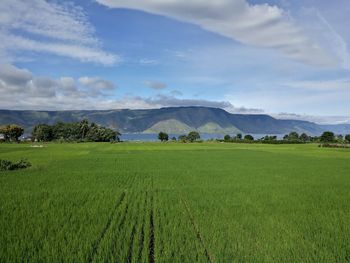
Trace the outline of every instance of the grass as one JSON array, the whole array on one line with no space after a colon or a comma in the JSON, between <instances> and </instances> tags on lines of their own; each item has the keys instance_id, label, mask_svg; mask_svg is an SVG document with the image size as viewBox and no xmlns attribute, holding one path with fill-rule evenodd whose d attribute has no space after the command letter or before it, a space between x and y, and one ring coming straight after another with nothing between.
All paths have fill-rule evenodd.
<instances>
[{"instance_id":1,"label":"grass","mask_svg":"<svg viewBox=\"0 0 350 263\"><path fill-rule=\"evenodd\" d=\"M319 148L315 145L263 145L206 143L198 144L124 143L120 144L99 143L51 144L41 148L33 148L26 144L0 144L0 159L16 160L26 157L33 166L24 170L0 172L0 262L112 262L342 262L350 262L350 149Z\"/></svg>"}]
</instances>

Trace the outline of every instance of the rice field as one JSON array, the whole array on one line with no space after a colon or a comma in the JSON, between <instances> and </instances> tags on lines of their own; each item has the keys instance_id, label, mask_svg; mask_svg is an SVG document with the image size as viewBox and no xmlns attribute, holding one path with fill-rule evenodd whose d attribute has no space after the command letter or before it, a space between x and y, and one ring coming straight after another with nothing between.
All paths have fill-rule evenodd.
<instances>
[{"instance_id":1,"label":"rice field","mask_svg":"<svg viewBox=\"0 0 350 263\"><path fill-rule=\"evenodd\" d=\"M315 145L278 145L201 143L195 144L165 143L83 143L79 144L51 144L35 148L27 144L0 144L0 159L17 160L24 157L32 163L32 167L24 170L0 172L0 262L260 262L350 262L350 149L336 149L320 148Z\"/></svg>"}]
</instances>

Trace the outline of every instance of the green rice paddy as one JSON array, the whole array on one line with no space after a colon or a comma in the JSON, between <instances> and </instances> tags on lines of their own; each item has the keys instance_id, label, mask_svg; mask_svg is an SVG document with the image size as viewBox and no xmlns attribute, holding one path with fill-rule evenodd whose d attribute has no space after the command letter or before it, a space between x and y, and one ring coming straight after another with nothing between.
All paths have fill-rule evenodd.
<instances>
[{"instance_id":1,"label":"green rice paddy","mask_svg":"<svg viewBox=\"0 0 350 263\"><path fill-rule=\"evenodd\" d=\"M206 143L187 144L173 143L123 143L119 144L101 143L84 143L80 144L51 144L35 148L27 144L0 144L0 159L16 160L27 158L33 166L24 170L0 172L0 262L326 262L350 262L350 149L334 149L320 148L315 145L278 145Z\"/></svg>"}]
</instances>

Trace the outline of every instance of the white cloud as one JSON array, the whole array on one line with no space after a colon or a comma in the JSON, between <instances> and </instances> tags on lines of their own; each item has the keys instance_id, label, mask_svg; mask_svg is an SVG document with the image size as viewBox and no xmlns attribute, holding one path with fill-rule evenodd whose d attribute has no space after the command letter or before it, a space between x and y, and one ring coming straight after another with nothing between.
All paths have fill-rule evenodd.
<instances>
[{"instance_id":1,"label":"white cloud","mask_svg":"<svg viewBox=\"0 0 350 263\"><path fill-rule=\"evenodd\" d=\"M107 65L111 65L118 62L121 59L116 55L105 52L101 48L101 44L98 39L94 36L94 28L88 21L87 17L81 8L71 3L60 4L52 2L47 2L43 0L34 0L30 1L20 0L2 0L0 6L0 36L1 40L0 47L0 56L3 60L12 61L16 60L18 52L28 51L41 52L77 59L84 62L93 62Z\"/></svg>"},{"instance_id":2,"label":"white cloud","mask_svg":"<svg viewBox=\"0 0 350 263\"><path fill-rule=\"evenodd\" d=\"M115 89L115 85L111 82L98 77L82 77L77 80L71 77L62 77L58 79L55 79L47 77L35 76L29 71L25 69L21 69L9 64L0 64L0 105L11 109L18 108L26 108L30 109L34 107L38 107L42 109L49 108L71 107L69 104L80 106L76 102L84 102L80 107L85 107L95 99L100 99L107 96L112 91Z\"/></svg>"},{"instance_id":3,"label":"white cloud","mask_svg":"<svg viewBox=\"0 0 350 263\"><path fill-rule=\"evenodd\" d=\"M99 77L89 77L85 76L80 78L79 77L78 82L86 89L84 89L89 95L90 96L94 97L94 96L98 97L99 96L106 96L110 94L117 87L113 83L107 80L105 80Z\"/></svg>"},{"instance_id":4,"label":"white cloud","mask_svg":"<svg viewBox=\"0 0 350 263\"><path fill-rule=\"evenodd\" d=\"M224 108L232 107L232 106L229 102L223 101L212 101L196 99L179 99L173 96L169 96L161 94L159 94L155 97L148 98L134 97L136 98L144 101L149 105L154 108L167 107L193 106L201 106L205 107Z\"/></svg>"},{"instance_id":5,"label":"white cloud","mask_svg":"<svg viewBox=\"0 0 350 263\"><path fill-rule=\"evenodd\" d=\"M0 64L0 104L2 109L22 109L45 110L62 110L75 109L80 110L97 109L101 110L112 109L146 109L166 107L191 106L199 106L220 108L225 109L231 112L247 113L258 110L242 108L237 108L227 101L211 101L199 99L179 99L171 95L167 95L159 94L154 97L149 97L145 98L137 96L127 96L120 99L114 99L113 96L109 96L115 88L114 84L99 77L90 77L86 76L76 79L69 77L62 77L58 79L34 76L29 70L18 68L12 65ZM178 95L180 92L173 92Z\"/></svg>"},{"instance_id":6,"label":"white cloud","mask_svg":"<svg viewBox=\"0 0 350 263\"><path fill-rule=\"evenodd\" d=\"M32 75L28 70L24 69L20 69L8 64L0 64L0 71L1 75L0 75L3 85L5 85L6 84L10 89L11 87L16 88L21 87L21 86L26 84L28 81L32 79Z\"/></svg>"},{"instance_id":7,"label":"white cloud","mask_svg":"<svg viewBox=\"0 0 350 263\"><path fill-rule=\"evenodd\" d=\"M17 100L19 96L40 97L50 97L55 96L56 92L56 87L59 85L57 81L46 77L34 77L32 73L25 69L20 69L12 65L4 64L0 64L0 95L5 101L10 102L15 105L19 102ZM12 99L8 100L8 96L12 96Z\"/></svg>"},{"instance_id":8,"label":"white cloud","mask_svg":"<svg viewBox=\"0 0 350 263\"><path fill-rule=\"evenodd\" d=\"M316 116L304 114L283 113L278 113L280 114L272 114L272 116L278 119L299 120L309 121L312 122L320 124L350 124L350 116Z\"/></svg>"},{"instance_id":9,"label":"white cloud","mask_svg":"<svg viewBox=\"0 0 350 263\"><path fill-rule=\"evenodd\" d=\"M60 89L59 89L63 96L66 96L78 98L83 98L87 97L87 95L77 87L75 79L71 77L62 77L58 80Z\"/></svg>"},{"instance_id":10,"label":"white cloud","mask_svg":"<svg viewBox=\"0 0 350 263\"><path fill-rule=\"evenodd\" d=\"M111 90L115 88L115 85L111 82L98 77L85 77L87 76L79 78L79 82L83 85L92 88L96 88L102 90Z\"/></svg>"},{"instance_id":11,"label":"white cloud","mask_svg":"<svg viewBox=\"0 0 350 263\"><path fill-rule=\"evenodd\" d=\"M283 9L266 4L261 4L251 5L245 0L221 0L206 2L198 0L155 0L151 1L137 0L95 0L99 3L111 8L129 8L162 15L196 24L207 30L235 40L245 44L266 48L270 48L279 50L286 56L292 59L313 65L324 66L334 66L339 64L339 61L334 57L330 55L317 44L304 34L301 28L296 25L293 20Z\"/></svg>"}]
</instances>

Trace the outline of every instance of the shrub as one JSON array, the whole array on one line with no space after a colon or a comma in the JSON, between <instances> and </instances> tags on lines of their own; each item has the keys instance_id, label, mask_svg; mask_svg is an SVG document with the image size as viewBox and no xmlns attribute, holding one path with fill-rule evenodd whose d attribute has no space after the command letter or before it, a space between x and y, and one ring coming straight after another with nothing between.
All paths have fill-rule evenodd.
<instances>
[{"instance_id":1,"label":"shrub","mask_svg":"<svg viewBox=\"0 0 350 263\"><path fill-rule=\"evenodd\" d=\"M0 171L13 170L23 169L27 168L31 166L31 163L24 159L19 160L21 161L16 162L12 162L8 160L4 160L0 159Z\"/></svg>"}]
</instances>

